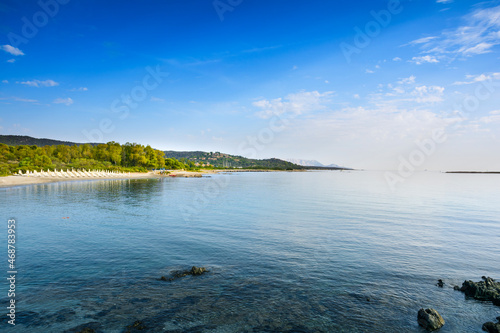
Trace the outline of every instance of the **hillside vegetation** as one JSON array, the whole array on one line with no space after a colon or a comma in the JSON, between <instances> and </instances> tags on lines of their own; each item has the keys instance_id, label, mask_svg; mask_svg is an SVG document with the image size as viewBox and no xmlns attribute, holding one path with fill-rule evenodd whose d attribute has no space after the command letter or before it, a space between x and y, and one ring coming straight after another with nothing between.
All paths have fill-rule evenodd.
<instances>
[{"instance_id":1,"label":"hillside vegetation","mask_svg":"<svg viewBox=\"0 0 500 333\"><path fill-rule=\"evenodd\" d=\"M54 145L66 145L70 146L77 145L82 145L85 143L77 143L65 141L56 140L43 138L34 138L29 136L9 135L0 135L0 143L13 146L18 145L35 145L40 147L49 145L53 146ZM89 143L91 146L95 146L100 143Z\"/></svg>"},{"instance_id":2,"label":"hillside vegetation","mask_svg":"<svg viewBox=\"0 0 500 333\"><path fill-rule=\"evenodd\" d=\"M302 166L276 158L259 160L253 159L216 152L190 151L164 151L164 157L168 160L165 167L170 169L179 168L190 169L199 168L214 168L218 169L233 168L258 169L291 170L296 170L307 169L307 167ZM135 170L142 170L156 168L161 168L161 161L156 163L151 158L147 161L136 161L133 163L127 160L127 155L123 157L124 164L116 163L117 159L112 160L109 156L90 154L83 155L75 152L75 148L71 148L72 154L70 160L62 159L57 156L47 155L53 163L49 163L47 159L44 164L39 161L39 157L35 163L36 155L41 156L39 152L33 156L19 156L21 159L12 159L6 158L0 154L0 163L3 167L3 174L9 170L17 171L16 166L22 170L26 169L42 167L51 169L52 168L70 167L91 168L116 169L120 167L135 168ZM9 146L36 146L44 149L45 151L50 152L46 146L76 146L80 147L85 146L85 151L88 151L88 146L93 147L97 147L103 143L79 143L47 139L40 139L27 136L9 135L0 135L0 142ZM24 157L30 157L30 161L25 161L21 163ZM58 148L58 153L67 148ZM84 161L81 159L89 159L94 161ZM115 145L120 145L113 142L111 143ZM141 146L144 151L146 147ZM97 150L102 151L103 147ZM117 148L110 148L112 151ZM132 145L140 146L136 144Z\"/></svg>"},{"instance_id":3,"label":"hillside vegetation","mask_svg":"<svg viewBox=\"0 0 500 333\"><path fill-rule=\"evenodd\" d=\"M0 143L0 175L9 175L19 171L48 169L50 170L68 168L92 170L94 169L144 172L150 169L195 169L194 163L188 161L184 163L176 159L163 157L165 152L135 143L128 143L121 145L115 142L110 142L105 144L98 144L94 146L87 144L69 146L65 145L48 145L41 147L34 145L22 145L12 146Z\"/></svg>"},{"instance_id":4,"label":"hillside vegetation","mask_svg":"<svg viewBox=\"0 0 500 333\"><path fill-rule=\"evenodd\" d=\"M246 158L241 156L237 156L216 152L212 152L194 151L190 152L176 151L165 151L165 156L168 157L192 161L195 165L205 167L208 165L217 168L233 168L256 169L296 170L305 169L307 168L299 165L275 158L259 160Z\"/></svg>"}]
</instances>

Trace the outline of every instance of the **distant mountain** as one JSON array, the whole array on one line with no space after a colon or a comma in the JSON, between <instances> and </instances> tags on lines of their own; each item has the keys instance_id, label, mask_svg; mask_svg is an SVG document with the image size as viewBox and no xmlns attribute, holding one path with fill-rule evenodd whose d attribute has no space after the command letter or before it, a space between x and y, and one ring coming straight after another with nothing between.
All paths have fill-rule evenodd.
<instances>
[{"instance_id":1,"label":"distant mountain","mask_svg":"<svg viewBox=\"0 0 500 333\"><path fill-rule=\"evenodd\" d=\"M326 165L325 167L338 168L345 168L336 164L328 164L330 165Z\"/></svg>"},{"instance_id":2,"label":"distant mountain","mask_svg":"<svg viewBox=\"0 0 500 333\"><path fill-rule=\"evenodd\" d=\"M305 166L309 166L322 167L325 166L321 163L315 160L311 160L293 159L284 159L287 161L298 165Z\"/></svg>"},{"instance_id":3,"label":"distant mountain","mask_svg":"<svg viewBox=\"0 0 500 333\"><path fill-rule=\"evenodd\" d=\"M323 164L316 160L311 160L293 159L285 159L286 161L299 165L309 167L319 167L338 168L344 168L336 164L323 165Z\"/></svg>"},{"instance_id":4,"label":"distant mountain","mask_svg":"<svg viewBox=\"0 0 500 333\"><path fill-rule=\"evenodd\" d=\"M22 145L28 145L32 146L33 145L42 147L48 145L50 146L55 145L65 145L69 146L78 145L82 145L85 143L79 143L64 141L42 138L34 138L29 136L9 135L0 135L0 143L13 146ZM89 143L90 145L95 146L100 143Z\"/></svg>"}]
</instances>

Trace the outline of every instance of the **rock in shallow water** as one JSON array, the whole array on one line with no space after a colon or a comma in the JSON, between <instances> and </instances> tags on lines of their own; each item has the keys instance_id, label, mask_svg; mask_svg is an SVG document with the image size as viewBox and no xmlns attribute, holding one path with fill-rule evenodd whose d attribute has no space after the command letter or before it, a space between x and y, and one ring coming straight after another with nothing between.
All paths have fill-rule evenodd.
<instances>
[{"instance_id":1,"label":"rock in shallow water","mask_svg":"<svg viewBox=\"0 0 500 333\"><path fill-rule=\"evenodd\" d=\"M145 331L148 329L142 321L138 320L137 319L134 323L128 326L127 327L125 333L133 333L139 331Z\"/></svg>"},{"instance_id":2,"label":"rock in shallow water","mask_svg":"<svg viewBox=\"0 0 500 333\"><path fill-rule=\"evenodd\" d=\"M487 332L490 333L500 333L500 317L498 317L496 318L498 322L497 323L489 322L483 324L482 329Z\"/></svg>"},{"instance_id":3,"label":"rock in shallow water","mask_svg":"<svg viewBox=\"0 0 500 333\"><path fill-rule=\"evenodd\" d=\"M189 275L198 276L208 272L208 271L205 267L201 267L191 266L193 267L189 270L177 272L174 273L172 278L168 278L164 276L161 277L160 280L165 281L172 281L178 278L181 278Z\"/></svg>"},{"instance_id":4,"label":"rock in shallow water","mask_svg":"<svg viewBox=\"0 0 500 333\"><path fill-rule=\"evenodd\" d=\"M472 297L477 300L491 301L496 305L500 306L500 282L496 282L492 278L483 276L483 281L476 282L470 281L472 280L464 281L460 289L467 296Z\"/></svg>"},{"instance_id":5,"label":"rock in shallow water","mask_svg":"<svg viewBox=\"0 0 500 333\"><path fill-rule=\"evenodd\" d=\"M101 324L97 322L91 322L84 324L80 325L68 330L65 330L64 333L99 333L103 332L101 328L103 328Z\"/></svg>"},{"instance_id":6,"label":"rock in shallow water","mask_svg":"<svg viewBox=\"0 0 500 333\"><path fill-rule=\"evenodd\" d=\"M441 316L436 310L431 308L427 309L421 309L419 310L417 319L420 326L424 327L427 331L432 331L436 330L440 328L445 324L444 320Z\"/></svg>"},{"instance_id":7,"label":"rock in shallow water","mask_svg":"<svg viewBox=\"0 0 500 333\"><path fill-rule=\"evenodd\" d=\"M193 275L196 275L194 276L201 275L207 271L206 268L202 267L199 267L193 266L190 272L192 276Z\"/></svg>"}]
</instances>

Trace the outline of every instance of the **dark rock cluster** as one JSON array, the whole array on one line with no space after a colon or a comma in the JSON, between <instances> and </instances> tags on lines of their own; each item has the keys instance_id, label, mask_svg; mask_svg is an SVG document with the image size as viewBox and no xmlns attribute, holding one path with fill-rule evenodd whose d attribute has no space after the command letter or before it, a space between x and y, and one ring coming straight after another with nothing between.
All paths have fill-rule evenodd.
<instances>
[{"instance_id":1,"label":"dark rock cluster","mask_svg":"<svg viewBox=\"0 0 500 333\"><path fill-rule=\"evenodd\" d=\"M182 271L176 272L172 275L174 276L170 278L163 276L159 279L162 281L172 281L176 279L184 277L189 275L198 276L208 272L208 271L205 267L201 267L191 266L193 267L189 270Z\"/></svg>"},{"instance_id":2,"label":"dark rock cluster","mask_svg":"<svg viewBox=\"0 0 500 333\"><path fill-rule=\"evenodd\" d=\"M483 276L482 281L476 282L469 280L463 282L462 287L455 286L454 289L464 292L466 296L471 297L477 300L484 301L491 301L495 305L500 306L500 282L496 282L495 280L490 277ZM498 323L488 322L483 324L482 329L487 332L492 333L500 333L500 317L497 317Z\"/></svg>"},{"instance_id":3,"label":"dark rock cluster","mask_svg":"<svg viewBox=\"0 0 500 333\"><path fill-rule=\"evenodd\" d=\"M490 333L500 333L500 316L496 318L498 322L497 323L489 322L483 324L482 329L487 332Z\"/></svg>"},{"instance_id":4,"label":"dark rock cluster","mask_svg":"<svg viewBox=\"0 0 500 333\"><path fill-rule=\"evenodd\" d=\"M477 300L490 301L494 304L500 306L500 282L496 282L492 278L482 276L483 281L475 282L470 280L464 281L460 290L460 291L464 292L466 296L472 297Z\"/></svg>"}]
</instances>

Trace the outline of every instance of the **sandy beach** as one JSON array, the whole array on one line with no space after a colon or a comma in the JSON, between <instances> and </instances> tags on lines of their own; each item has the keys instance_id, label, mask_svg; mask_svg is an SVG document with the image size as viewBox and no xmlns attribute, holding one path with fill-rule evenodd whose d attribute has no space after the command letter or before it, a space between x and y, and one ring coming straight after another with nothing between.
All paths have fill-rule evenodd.
<instances>
[{"instance_id":1,"label":"sandy beach","mask_svg":"<svg viewBox=\"0 0 500 333\"><path fill-rule=\"evenodd\" d=\"M57 182L90 180L94 180L139 179L171 177L201 177L206 174L213 174L217 172L213 170L206 170L198 172L185 171L182 170L178 171L172 171L171 173L163 175L151 172L145 173L125 173L118 176L102 177L71 177L67 178L57 177L47 177L25 176L16 175L3 177L0 177L0 187L10 187Z\"/></svg>"},{"instance_id":2,"label":"sandy beach","mask_svg":"<svg viewBox=\"0 0 500 333\"><path fill-rule=\"evenodd\" d=\"M277 170L257 169L216 170L209 169L207 170L194 171L174 170L166 174L160 174L152 172L142 173L138 172L132 173L124 173L119 175L94 177L85 176L73 177L38 177L34 175L24 176L17 175L2 177L0 177L0 188L5 187L23 186L27 185L71 181L94 180L139 179L173 177L188 178L197 178L210 175L212 174L230 172L232 173L237 172L281 172ZM294 170L294 172L299 171L305 171L303 170Z\"/></svg>"}]
</instances>

